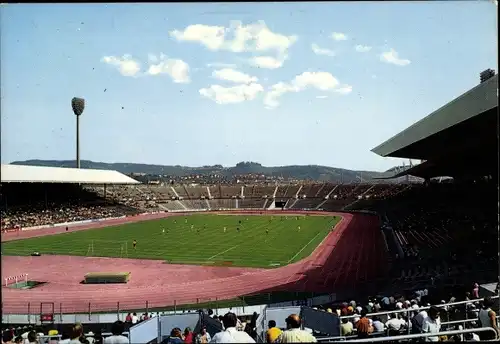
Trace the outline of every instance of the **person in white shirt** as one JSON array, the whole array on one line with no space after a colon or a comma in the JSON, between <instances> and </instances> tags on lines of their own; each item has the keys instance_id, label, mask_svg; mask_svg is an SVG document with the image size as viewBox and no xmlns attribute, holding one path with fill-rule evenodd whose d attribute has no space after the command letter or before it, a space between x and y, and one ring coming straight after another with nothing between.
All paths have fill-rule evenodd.
<instances>
[{"instance_id":1,"label":"person in white shirt","mask_svg":"<svg viewBox=\"0 0 500 344\"><path fill-rule=\"evenodd\" d=\"M210 343L255 343L255 340L249 336L246 332L242 331L238 331L236 328L238 321L237 316L233 313L230 312L225 314L222 320L223 324L225 330L215 334Z\"/></svg>"},{"instance_id":2,"label":"person in white shirt","mask_svg":"<svg viewBox=\"0 0 500 344\"><path fill-rule=\"evenodd\" d=\"M276 341L278 343L306 343L317 342L316 338L310 333L306 331L300 329L301 325L301 321L300 317L296 314L292 314L285 320L287 325L287 330L283 331Z\"/></svg>"},{"instance_id":3,"label":"person in white shirt","mask_svg":"<svg viewBox=\"0 0 500 344\"><path fill-rule=\"evenodd\" d=\"M432 306L429 311L429 316L426 317L422 325L422 333L438 333L440 332L441 324L440 318L439 316L440 312L438 308L434 306ZM429 341L435 342L439 341L439 337L437 336L429 336L431 337L426 337L426 340Z\"/></svg>"},{"instance_id":4,"label":"person in white shirt","mask_svg":"<svg viewBox=\"0 0 500 344\"><path fill-rule=\"evenodd\" d=\"M383 332L385 329L384 322L383 324L378 316L374 316L372 325L374 329L374 332Z\"/></svg>"},{"instance_id":5,"label":"person in white shirt","mask_svg":"<svg viewBox=\"0 0 500 344\"><path fill-rule=\"evenodd\" d=\"M128 338L122 335L125 329L125 325L124 322L120 321L116 321L112 326L111 331L112 335L104 339L104 344L129 344L130 342Z\"/></svg>"},{"instance_id":6,"label":"person in white shirt","mask_svg":"<svg viewBox=\"0 0 500 344\"><path fill-rule=\"evenodd\" d=\"M136 313L133 313L132 320L132 324L136 324L139 320L139 319Z\"/></svg>"},{"instance_id":7,"label":"person in white shirt","mask_svg":"<svg viewBox=\"0 0 500 344\"><path fill-rule=\"evenodd\" d=\"M405 321L402 319L401 319L399 314L397 313L396 313L385 323L385 327L386 325L388 331L393 332L397 332L405 325Z\"/></svg>"},{"instance_id":8,"label":"person in white shirt","mask_svg":"<svg viewBox=\"0 0 500 344\"><path fill-rule=\"evenodd\" d=\"M93 344L95 342L94 333L91 331L87 333L86 338L89 343L89 344Z\"/></svg>"}]
</instances>

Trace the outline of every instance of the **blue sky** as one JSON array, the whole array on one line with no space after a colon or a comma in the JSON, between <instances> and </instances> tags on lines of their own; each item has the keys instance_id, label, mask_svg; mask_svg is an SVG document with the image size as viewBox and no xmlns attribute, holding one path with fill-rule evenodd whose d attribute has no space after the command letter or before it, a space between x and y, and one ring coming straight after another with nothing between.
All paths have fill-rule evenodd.
<instances>
[{"instance_id":1,"label":"blue sky","mask_svg":"<svg viewBox=\"0 0 500 344\"><path fill-rule=\"evenodd\" d=\"M29 159L73 159L75 155L75 119L69 102L73 96L86 98L86 108L81 119L81 158L107 162L129 162L195 166L211 164L233 165L240 161L256 161L268 166L291 164L316 164L355 169L387 170L397 161L378 157L369 150L479 83L479 71L497 66L497 9L490 1L446 1L442 2L250 3L201 4L197 3L173 4L2 5L0 16L1 50L1 163Z\"/></svg>"}]
</instances>

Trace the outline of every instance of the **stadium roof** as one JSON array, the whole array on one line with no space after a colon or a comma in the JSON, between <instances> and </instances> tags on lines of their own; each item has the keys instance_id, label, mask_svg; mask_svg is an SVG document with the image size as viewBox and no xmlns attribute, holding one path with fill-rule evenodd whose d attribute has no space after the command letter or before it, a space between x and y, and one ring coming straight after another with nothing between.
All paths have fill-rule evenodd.
<instances>
[{"instance_id":1,"label":"stadium roof","mask_svg":"<svg viewBox=\"0 0 500 344\"><path fill-rule=\"evenodd\" d=\"M483 130L491 131L496 139L496 125L491 127L492 122L496 122L496 114L498 106L498 75L495 76L478 85L393 137L373 149L372 152L384 157L396 157L426 160L447 155L450 148L457 150L458 147L450 147L449 142L467 144L472 140L463 140L464 136L478 135L481 141L485 134Z\"/></svg>"},{"instance_id":2,"label":"stadium roof","mask_svg":"<svg viewBox=\"0 0 500 344\"><path fill-rule=\"evenodd\" d=\"M398 157L425 161L421 164L416 165L406 170L387 173L382 178L394 178L409 175L427 178L442 176L461 177L470 177L490 175L496 175L498 170L497 141L498 115L498 94L497 87L499 77L495 75L408 128L371 151L385 157Z\"/></svg>"},{"instance_id":3,"label":"stadium roof","mask_svg":"<svg viewBox=\"0 0 500 344\"><path fill-rule=\"evenodd\" d=\"M69 183L92 184L139 184L139 182L117 171L88 169L67 168L53 167L29 166L19 165L1 164L1 183Z\"/></svg>"}]
</instances>

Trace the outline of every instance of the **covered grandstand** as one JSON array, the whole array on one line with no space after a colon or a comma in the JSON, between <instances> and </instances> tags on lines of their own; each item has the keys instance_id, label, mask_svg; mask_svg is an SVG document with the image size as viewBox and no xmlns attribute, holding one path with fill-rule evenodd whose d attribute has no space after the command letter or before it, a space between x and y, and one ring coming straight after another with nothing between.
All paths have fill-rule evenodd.
<instances>
[{"instance_id":1,"label":"covered grandstand","mask_svg":"<svg viewBox=\"0 0 500 344\"><path fill-rule=\"evenodd\" d=\"M419 160L423 162L392 176L394 178L406 175L411 175L428 179L433 177L444 176L451 176L459 179L482 176L498 177L498 143L497 139L498 123L498 75L495 75L442 107L431 114L383 143L372 149L374 153L384 157L394 157Z\"/></svg>"},{"instance_id":2,"label":"covered grandstand","mask_svg":"<svg viewBox=\"0 0 500 344\"><path fill-rule=\"evenodd\" d=\"M82 187L82 185L111 185L115 184L126 185L140 184L136 180L116 171L68 168L43 167L1 164L1 191L2 231L16 230L21 228L51 226L59 224L101 218L115 217L138 212L136 210L103 198Z\"/></svg>"}]
</instances>

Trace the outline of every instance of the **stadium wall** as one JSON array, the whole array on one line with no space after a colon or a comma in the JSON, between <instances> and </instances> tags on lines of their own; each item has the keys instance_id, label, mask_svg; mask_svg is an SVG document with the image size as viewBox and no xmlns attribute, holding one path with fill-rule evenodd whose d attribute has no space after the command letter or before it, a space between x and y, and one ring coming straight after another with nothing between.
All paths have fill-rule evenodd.
<instances>
[{"instance_id":1,"label":"stadium wall","mask_svg":"<svg viewBox=\"0 0 500 344\"><path fill-rule=\"evenodd\" d=\"M41 229L52 228L68 226L72 226L76 225L92 223L100 222L108 220L113 220L126 218L126 216L121 216L119 217L104 218L98 219L86 220L71 222L67 222L54 224L46 225L36 226L21 228L22 231L36 230Z\"/></svg>"}]
</instances>

